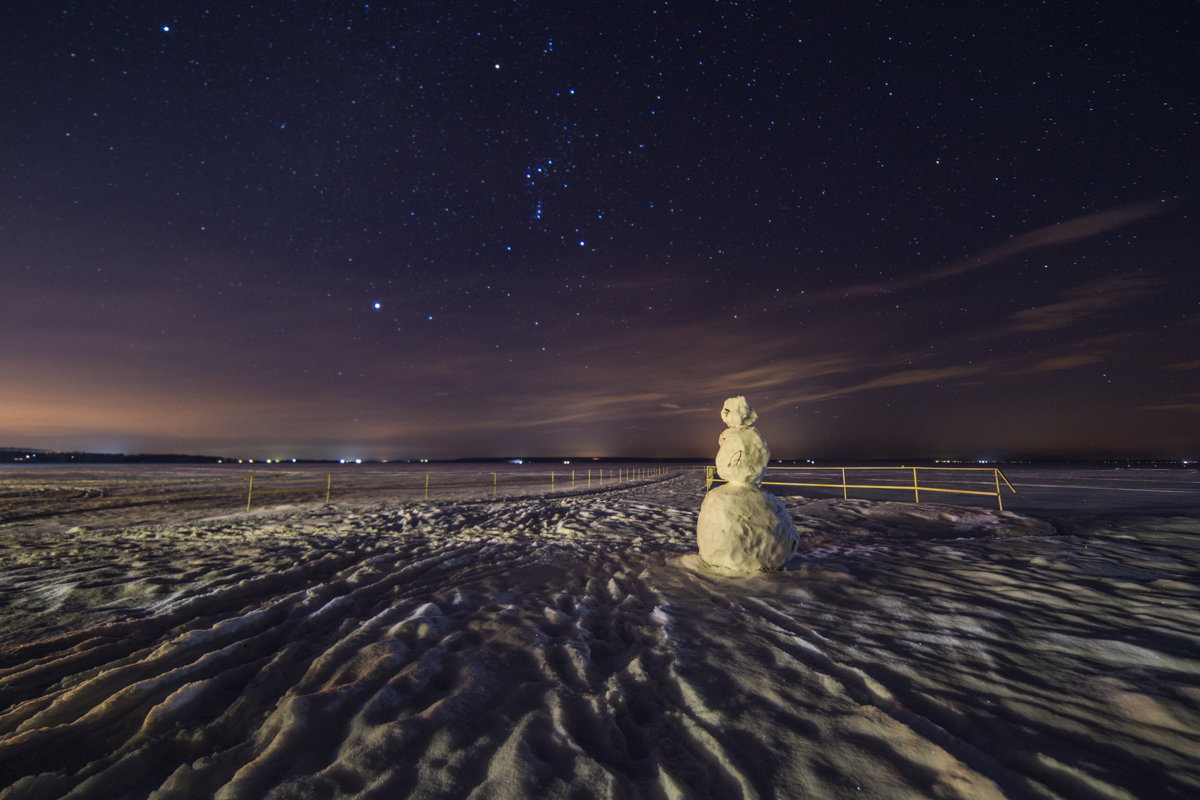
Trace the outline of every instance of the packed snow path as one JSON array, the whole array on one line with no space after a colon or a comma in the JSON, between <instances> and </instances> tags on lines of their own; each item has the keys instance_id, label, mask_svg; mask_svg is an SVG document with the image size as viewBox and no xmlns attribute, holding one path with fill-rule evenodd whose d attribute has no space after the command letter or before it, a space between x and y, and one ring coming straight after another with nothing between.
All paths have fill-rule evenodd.
<instances>
[{"instance_id":1,"label":"packed snow path","mask_svg":"<svg viewBox=\"0 0 1200 800\"><path fill-rule=\"evenodd\" d=\"M1195 519L1142 519L1109 529L1062 533L1012 514L892 503L788 500L807 551L788 571L742 579L715 578L695 568L695 522L703 483L688 476L630 489L499 502L423 502L356 508L287 508L172 525L48 534L26 529L0 536L0 782L0 797L690 797L1193 797L1200 793L1200 591Z\"/></svg>"}]
</instances>

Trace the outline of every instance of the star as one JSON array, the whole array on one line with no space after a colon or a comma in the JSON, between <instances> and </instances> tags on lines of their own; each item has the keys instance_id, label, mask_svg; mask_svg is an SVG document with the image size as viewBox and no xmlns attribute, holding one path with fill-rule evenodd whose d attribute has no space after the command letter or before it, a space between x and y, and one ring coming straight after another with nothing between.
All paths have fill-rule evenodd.
<instances>
[{"instance_id":1,"label":"star","mask_svg":"<svg viewBox=\"0 0 1200 800\"><path fill-rule=\"evenodd\" d=\"M1155 68L1193 59L1185 4L1168 0L1161 14L1069 16L1036 5L999 25L969 4L950 18L874 5L854 30L822 4L656 4L635 20L600 5L511 3L499 17L459 2L425 14L370 2L323 15L252 16L215 5L172 23L148 21L140 36L116 16L32 3L21 28L48 33L22 41L0 86L0 130L9 131L0 178L0 263L8 312L0 315L0 375L0 420L30 420L15 445L94 427L110 439L147 426L120 413L163 397L162 430L197 431L198 448L239 440L204 421L239 418L250 405L230 389L267 369L301 400L276 430L246 425L244 440L311 440L310 456L341 434L321 413L340 397L304 380L305 374L371 375L361 417L390 457L409 447L456 457L504 453L518 427L525 447L680 453L723 390L779 400L779 455L881 456L1015 450L1200 452L1195 315L1196 128L1186 71ZM621 396L654 396L691 411L645 420ZM545 345L563 365L587 363L586 380L571 381L530 357ZM534 399L570 425L526 424L524 410ZM87 415L64 399L85 377L97 409ZM392 420L418 415L426 422L420 437L404 437ZM174 450L167 435L128 446ZM183 386L214 386L204 401Z\"/></svg>"}]
</instances>

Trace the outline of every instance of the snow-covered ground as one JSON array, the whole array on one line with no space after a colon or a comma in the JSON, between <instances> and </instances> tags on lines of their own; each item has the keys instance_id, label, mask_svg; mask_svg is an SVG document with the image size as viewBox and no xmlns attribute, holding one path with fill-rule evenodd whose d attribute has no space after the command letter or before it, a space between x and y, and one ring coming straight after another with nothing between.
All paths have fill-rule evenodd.
<instances>
[{"instance_id":1,"label":"snow-covered ground","mask_svg":"<svg viewBox=\"0 0 1200 800\"><path fill-rule=\"evenodd\" d=\"M247 512L229 499L209 507L160 487L102 507L77 478L57 485L47 470L40 491L22 496L42 510L22 515L21 492L9 492L0 528L0 798L560 797L1189 798L1200 796L1200 496L1158 515L1089 508L1087 516L1036 517L963 506L788 497L786 502L802 536L801 555L781 572L734 580L706 574L693 555L703 477L694 471L577 491L516 497L420 500L360 496L335 503L268 503Z\"/></svg>"}]
</instances>

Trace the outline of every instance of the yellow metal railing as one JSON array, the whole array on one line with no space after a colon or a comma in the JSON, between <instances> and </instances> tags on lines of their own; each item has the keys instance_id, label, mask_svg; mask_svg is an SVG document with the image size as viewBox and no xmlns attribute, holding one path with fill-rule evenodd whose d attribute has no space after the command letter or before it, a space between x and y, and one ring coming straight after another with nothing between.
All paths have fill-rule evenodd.
<instances>
[{"instance_id":1,"label":"yellow metal railing","mask_svg":"<svg viewBox=\"0 0 1200 800\"><path fill-rule=\"evenodd\" d=\"M768 467L767 478L771 478L771 473L785 470L802 471L834 470L840 472L841 483L823 483L764 480L763 486L787 486L842 489L843 499L848 499L848 490L853 489L913 492L915 502L919 503L921 493L945 493L995 497L1000 510L1004 510L1001 492L1001 481L1016 495L1016 490L998 467L933 467L901 466L845 467L828 467L806 466L802 467ZM941 472L991 472L995 487L994 491L940 487L927 484L920 485L918 472L927 470ZM911 472L911 483L869 484L847 482L847 472L875 472L885 470ZM715 475L715 465L706 467L706 492L715 483L726 482Z\"/></svg>"}]
</instances>

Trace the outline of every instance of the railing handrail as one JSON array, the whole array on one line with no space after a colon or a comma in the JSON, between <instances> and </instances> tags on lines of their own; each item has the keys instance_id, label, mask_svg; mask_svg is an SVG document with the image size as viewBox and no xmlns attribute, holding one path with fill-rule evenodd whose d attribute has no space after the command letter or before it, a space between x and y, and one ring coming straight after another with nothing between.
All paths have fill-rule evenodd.
<instances>
[{"instance_id":1,"label":"railing handrail","mask_svg":"<svg viewBox=\"0 0 1200 800\"><path fill-rule=\"evenodd\" d=\"M837 466L781 466L768 466L768 470L818 470L823 469L836 470L845 469L868 470L914 470L963 471L983 471L992 472L997 467L974 467L912 466L905 465L897 466L892 465L882 466L849 466L845 467Z\"/></svg>"},{"instance_id":2,"label":"railing handrail","mask_svg":"<svg viewBox=\"0 0 1200 800\"><path fill-rule=\"evenodd\" d=\"M842 489L844 499L848 499L847 490L852 489L895 491L913 491L915 503L919 503L920 492L956 494L996 497L999 509L1003 512L1003 502L1000 487L1001 480L1016 495L1015 488L999 467L897 466L767 466L767 474L774 470L840 470L842 477L841 483L806 483L764 480L762 485ZM983 472L992 472L995 484L995 491L952 489L918 484L918 470L934 470L942 472L966 471ZM905 470L911 472L913 479L911 484L895 485L852 484L846 480L846 471ZM709 464L706 468L706 491L710 490L713 483L726 483L724 479L715 476L715 466Z\"/></svg>"}]
</instances>

